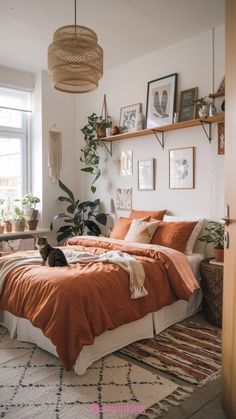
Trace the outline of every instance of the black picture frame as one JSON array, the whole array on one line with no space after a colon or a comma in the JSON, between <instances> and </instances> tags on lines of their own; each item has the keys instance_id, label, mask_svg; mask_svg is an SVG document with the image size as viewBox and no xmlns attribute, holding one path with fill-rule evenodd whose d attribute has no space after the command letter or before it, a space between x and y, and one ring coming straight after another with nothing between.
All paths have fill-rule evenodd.
<instances>
[{"instance_id":1,"label":"black picture frame","mask_svg":"<svg viewBox=\"0 0 236 419\"><path fill-rule=\"evenodd\" d=\"M177 82L177 73L174 73L167 76L162 77L148 82L147 91L146 116L146 128L153 128L164 125L173 124L173 117L176 110L176 104Z\"/></svg>"},{"instance_id":2,"label":"black picture frame","mask_svg":"<svg viewBox=\"0 0 236 419\"><path fill-rule=\"evenodd\" d=\"M189 89L183 90L180 92L180 96L179 117L179 122L181 122L195 119L196 115L196 101L198 93L198 87L194 87Z\"/></svg>"}]
</instances>

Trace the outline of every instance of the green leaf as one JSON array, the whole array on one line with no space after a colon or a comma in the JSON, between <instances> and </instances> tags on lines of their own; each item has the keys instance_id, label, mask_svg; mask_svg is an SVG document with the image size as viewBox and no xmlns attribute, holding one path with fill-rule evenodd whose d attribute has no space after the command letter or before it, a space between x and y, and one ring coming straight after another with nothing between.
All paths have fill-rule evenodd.
<instances>
[{"instance_id":1,"label":"green leaf","mask_svg":"<svg viewBox=\"0 0 236 419\"><path fill-rule=\"evenodd\" d=\"M93 184L91 187L92 194L93 193L97 192L96 191L96 188Z\"/></svg>"},{"instance_id":2,"label":"green leaf","mask_svg":"<svg viewBox=\"0 0 236 419\"><path fill-rule=\"evenodd\" d=\"M75 205L74 204L67 207L67 212L71 213L72 215L74 213L75 209Z\"/></svg>"},{"instance_id":3,"label":"green leaf","mask_svg":"<svg viewBox=\"0 0 236 419\"><path fill-rule=\"evenodd\" d=\"M60 201L64 201L68 202L72 204L74 201L70 198L62 196L59 196L58 199Z\"/></svg>"},{"instance_id":4,"label":"green leaf","mask_svg":"<svg viewBox=\"0 0 236 419\"><path fill-rule=\"evenodd\" d=\"M62 190L67 193L74 203L75 199L74 196L72 192L72 191L69 190L67 186L66 188L66 184L65 186L62 181L59 180L59 185Z\"/></svg>"},{"instance_id":5,"label":"green leaf","mask_svg":"<svg viewBox=\"0 0 236 419\"><path fill-rule=\"evenodd\" d=\"M86 168L81 168L81 171L92 173L93 172L93 168L91 167L84 167Z\"/></svg>"},{"instance_id":6,"label":"green leaf","mask_svg":"<svg viewBox=\"0 0 236 419\"><path fill-rule=\"evenodd\" d=\"M97 213L95 217L96 221L103 225L106 225L107 221L107 215L104 213Z\"/></svg>"}]
</instances>

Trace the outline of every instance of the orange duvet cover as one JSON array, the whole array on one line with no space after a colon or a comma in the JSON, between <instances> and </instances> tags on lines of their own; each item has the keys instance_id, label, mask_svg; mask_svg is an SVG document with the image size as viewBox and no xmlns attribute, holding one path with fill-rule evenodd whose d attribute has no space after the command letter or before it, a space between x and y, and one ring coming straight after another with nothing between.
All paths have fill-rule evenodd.
<instances>
[{"instance_id":1,"label":"orange duvet cover","mask_svg":"<svg viewBox=\"0 0 236 419\"><path fill-rule=\"evenodd\" d=\"M129 288L129 278L127 272L117 265L109 263L94 262L87 264L78 263L72 264L67 267L51 267L35 265L27 265L14 268L7 276L0 299L0 309L6 310L19 317L29 319L34 326L40 328L56 347L59 356L68 371L72 368L83 346L92 344L95 337L100 335L107 330L112 330L124 324L140 319L148 313L153 312L180 299L188 300L194 290L199 287L193 275L185 255L176 251L153 245L144 245L128 244L122 241L99 238L79 237L68 240L66 248L70 247L75 250L88 252L92 254L100 254L105 251L116 249L132 254L142 263L145 271L145 287L148 292L147 296L137 299L131 299Z\"/></svg>"}]
</instances>

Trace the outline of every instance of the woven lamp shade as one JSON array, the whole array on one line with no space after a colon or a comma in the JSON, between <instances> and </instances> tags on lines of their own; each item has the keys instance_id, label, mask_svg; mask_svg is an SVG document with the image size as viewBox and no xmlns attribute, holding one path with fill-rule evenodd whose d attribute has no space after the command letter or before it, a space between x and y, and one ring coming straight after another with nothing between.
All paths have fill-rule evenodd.
<instances>
[{"instance_id":1,"label":"woven lamp shade","mask_svg":"<svg viewBox=\"0 0 236 419\"><path fill-rule=\"evenodd\" d=\"M95 90L98 86L98 82L103 74L103 50L98 44L97 36L95 32L86 27L77 25L68 25L60 28L56 30L53 36L53 41L48 48L48 67L49 75L51 79L53 87L58 90L70 93L85 93Z\"/></svg>"}]
</instances>

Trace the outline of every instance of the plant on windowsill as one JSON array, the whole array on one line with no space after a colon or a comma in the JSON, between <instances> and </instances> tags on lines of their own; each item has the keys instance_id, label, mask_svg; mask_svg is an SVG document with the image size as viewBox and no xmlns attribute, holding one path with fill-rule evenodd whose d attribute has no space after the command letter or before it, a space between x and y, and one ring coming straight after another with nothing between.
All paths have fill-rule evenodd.
<instances>
[{"instance_id":1,"label":"plant on windowsill","mask_svg":"<svg viewBox=\"0 0 236 419\"><path fill-rule=\"evenodd\" d=\"M14 213L12 219L12 230L13 232L24 231L26 226L26 218L23 210L17 206L15 207L14 208Z\"/></svg>"},{"instance_id":2,"label":"plant on windowsill","mask_svg":"<svg viewBox=\"0 0 236 419\"><path fill-rule=\"evenodd\" d=\"M107 122L102 116L98 116L94 113L88 117L88 122L81 130L84 136L85 146L81 149L82 155L79 160L84 163L85 167L80 170L91 174L96 176L92 182L91 190L93 193L97 190L94 184L98 179L101 175L101 170L99 167L100 161L100 157L98 151L99 147L103 144L99 140L99 139L106 136L106 129L112 125L110 121Z\"/></svg>"},{"instance_id":3,"label":"plant on windowsill","mask_svg":"<svg viewBox=\"0 0 236 419\"><path fill-rule=\"evenodd\" d=\"M213 243L214 245L215 253L215 257L216 261L221 262L223 262L224 258L224 225L218 222L212 221L210 221L207 227L205 227L206 232L203 236L199 238L200 241L208 243Z\"/></svg>"},{"instance_id":4,"label":"plant on windowsill","mask_svg":"<svg viewBox=\"0 0 236 419\"><path fill-rule=\"evenodd\" d=\"M24 212L27 222L30 222L28 226L28 229L33 230L31 229L35 230L37 226L38 222L38 211L36 208L37 202L38 204L40 202L40 198L35 195L31 194L33 193L29 193L25 195L24 196L21 201L23 206ZM30 223L32 222L30 221L35 221L35 223Z\"/></svg>"},{"instance_id":5,"label":"plant on windowsill","mask_svg":"<svg viewBox=\"0 0 236 419\"><path fill-rule=\"evenodd\" d=\"M4 209L3 205L5 201L4 199L0 198L0 233L1 235L4 231L3 218L4 220Z\"/></svg>"},{"instance_id":6,"label":"plant on windowsill","mask_svg":"<svg viewBox=\"0 0 236 419\"><path fill-rule=\"evenodd\" d=\"M66 193L66 196L59 196L58 199L59 201L68 203L67 212L60 213L56 215L53 219L51 223L50 229L53 230L54 223L59 220L63 220L65 224L61 226L57 232L57 239L58 243L62 243L70 237L87 234L88 235L99 236L101 233L100 227L96 224L99 223L105 226L107 223L107 214L103 213L100 213L97 209L100 203L100 200L80 202L80 201L75 199L74 195L70 189L59 180L59 185L62 190Z\"/></svg>"}]
</instances>

